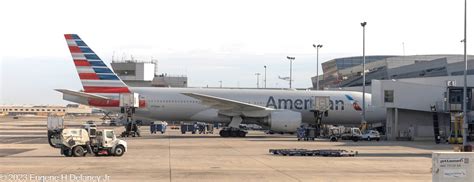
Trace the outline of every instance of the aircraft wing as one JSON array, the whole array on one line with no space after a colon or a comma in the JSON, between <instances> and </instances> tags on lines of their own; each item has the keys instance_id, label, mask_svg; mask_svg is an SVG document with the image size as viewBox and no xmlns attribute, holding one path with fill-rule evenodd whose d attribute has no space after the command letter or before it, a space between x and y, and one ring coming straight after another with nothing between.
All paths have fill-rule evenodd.
<instances>
[{"instance_id":1,"label":"aircraft wing","mask_svg":"<svg viewBox=\"0 0 474 182\"><path fill-rule=\"evenodd\" d=\"M203 94L195 93L180 93L182 94L202 101L203 104L215 109L217 109L225 113L231 113L229 112L236 114L241 113L245 115L257 112L261 114L264 114L269 113L264 111L270 111L275 109L271 108L270 108L253 104L251 104L239 101L224 98L207 95Z\"/></svg>"},{"instance_id":2,"label":"aircraft wing","mask_svg":"<svg viewBox=\"0 0 474 182\"><path fill-rule=\"evenodd\" d=\"M64 94L67 94L84 98L93 99L95 99L108 100L109 98L102 96L94 94L82 92L79 92L66 89L55 89L55 90Z\"/></svg>"}]
</instances>

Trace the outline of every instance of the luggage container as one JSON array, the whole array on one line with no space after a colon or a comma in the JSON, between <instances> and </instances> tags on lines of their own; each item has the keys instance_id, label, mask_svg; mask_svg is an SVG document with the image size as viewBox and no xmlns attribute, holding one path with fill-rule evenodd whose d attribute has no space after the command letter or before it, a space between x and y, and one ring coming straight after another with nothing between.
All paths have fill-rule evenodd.
<instances>
[{"instance_id":1,"label":"luggage container","mask_svg":"<svg viewBox=\"0 0 474 182\"><path fill-rule=\"evenodd\" d=\"M166 131L166 127L168 127L164 124L155 124L156 131L161 132L161 134L164 134Z\"/></svg>"},{"instance_id":2,"label":"luggage container","mask_svg":"<svg viewBox=\"0 0 474 182\"><path fill-rule=\"evenodd\" d=\"M150 133L152 134L156 134L156 130L157 130L156 126L153 121L152 123L151 121L150 128Z\"/></svg>"},{"instance_id":3,"label":"luggage container","mask_svg":"<svg viewBox=\"0 0 474 182\"><path fill-rule=\"evenodd\" d=\"M166 122L162 122L157 124L156 125L153 121L150 126L150 133L152 134L156 134L157 132L161 132L163 134L165 133L167 126Z\"/></svg>"},{"instance_id":4,"label":"luggage container","mask_svg":"<svg viewBox=\"0 0 474 182\"><path fill-rule=\"evenodd\" d=\"M191 132L193 134L197 133L196 132L197 126L196 128L195 124L181 124L181 133L184 134L187 132Z\"/></svg>"},{"instance_id":5,"label":"luggage container","mask_svg":"<svg viewBox=\"0 0 474 182\"><path fill-rule=\"evenodd\" d=\"M214 125L212 124L208 124L206 125L207 127L207 132L205 133L212 134L213 134L214 129Z\"/></svg>"}]
</instances>

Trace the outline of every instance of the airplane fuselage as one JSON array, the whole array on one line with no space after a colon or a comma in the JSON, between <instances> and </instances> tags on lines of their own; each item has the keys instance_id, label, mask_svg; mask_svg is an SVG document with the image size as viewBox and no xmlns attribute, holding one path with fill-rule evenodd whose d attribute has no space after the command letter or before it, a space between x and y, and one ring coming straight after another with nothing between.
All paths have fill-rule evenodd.
<instances>
[{"instance_id":1,"label":"airplane fuselage","mask_svg":"<svg viewBox=\"0 0 474 182\"><path fill-rule=\"evenodd\" d=\"M361 122L362 93L350 91L315 91L277 90L255 89L230 89L196 88L164 88L132 87L131 90L140 95L140 99L144 99L146 103L144 107L137 109L137 116L143 118L154 120L179 121L227 122L231 119L220 114L219 111L208 106L210 104L204 104L199 100L180 93L190 92L209 95L266 107L274 109L286 109L302 113L302 122L307 123L314 122L313 104L315 96L329 96L331 105L328 111L328 115L323 118L323 123L330 124L357 124ZM370 105L371 101L371 95L366 93L366 118L369 123L381 121L385 119L385 110L381 108L375 108ZM112 108L104 108L109 110Z\"/></svg>"},{"instance_id":2,"label":"airplane fuselage","mask_svg":"<svg viewBox=\"0 0 474 182\"><path fill-rule=\"evenodd\" d=\"M228 129L219 131L221 136L245 136L245 132L233 130L242 122L267 124L274 130L294 132L301 123L311 123L315 121L315 115L312 111L316 102L315 98L319 96L329 98L329 110L323 116L322 124L358 124L362 119L361 115L363 108L367 108L366 117L367 122L384 121L385 112L384 108L375 108L369 105L371 101L371 94L366 94L366 106L362 108L362 93L350 91L307 91L267 89L224 89L202 88L186 88L128 87L77 34L65 34L64 36L83 87L83 91L79 92L65 89L57 89L63 96L65 100L88 105L116 112L120 110L120 98L121 94L139 93L140 97L135 117L153 120L176 121L230 122Z\"/></svg>"}]
</instances>

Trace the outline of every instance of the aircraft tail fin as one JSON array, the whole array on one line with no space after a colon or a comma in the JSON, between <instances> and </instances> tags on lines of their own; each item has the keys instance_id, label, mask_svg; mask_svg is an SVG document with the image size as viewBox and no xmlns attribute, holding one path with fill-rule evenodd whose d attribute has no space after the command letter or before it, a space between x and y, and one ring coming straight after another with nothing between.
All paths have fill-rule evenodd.
<instances>
[{"instance_id":1,"label":"aircraft tail fin","mask_svg":"<svg viewBox=\"0 0 474 182\"><path fill-rule=\"evenodd\" d=\"M128 87L89 47L77 34L64 34L65 38L72 56L75 65L81 81L85 93L130 93L130 89Z\"/></svg>"}]
</instances>

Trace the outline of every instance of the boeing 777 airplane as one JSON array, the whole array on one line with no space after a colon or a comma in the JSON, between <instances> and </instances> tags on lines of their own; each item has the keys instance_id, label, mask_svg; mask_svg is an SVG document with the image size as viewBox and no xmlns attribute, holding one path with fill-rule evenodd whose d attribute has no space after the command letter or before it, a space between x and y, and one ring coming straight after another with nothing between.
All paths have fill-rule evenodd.
<instances>
[{"instance_id":1,"label":"boeing 777 airplane","mask_svg":"<svg viewBox=\"0 0 474 182\"><path fill-rule=\"evenodd\" d=\"M119 112L119 95L123 93L138 93L140 99L139 106L136 110L135 116L152 120L177 121L193 121L229 123L228 127L220 132L220 136L245 136L245 132L238 129L240 123L256 123L268 126L272 131L281 132L294 132L303 123L315 122L314 107L315 98L322 96L329 97L330 106L323 118L323 124L360 124L362 108L361 104L362 92L346 91L279 90L271 89L238 89L204 88L169 88L147 87L128 87L89 47L77 34L64 34L76 68L83 86L83 91L75 91L64 89L56 89L63 94L64 100L100 108L114 112ZM382 121L385 117L385 110L381 108L375 108L367 104L366 117L368 123ZM366 104L371 102L371 95L366 93Z\"/></svg>"}]
</instances>

